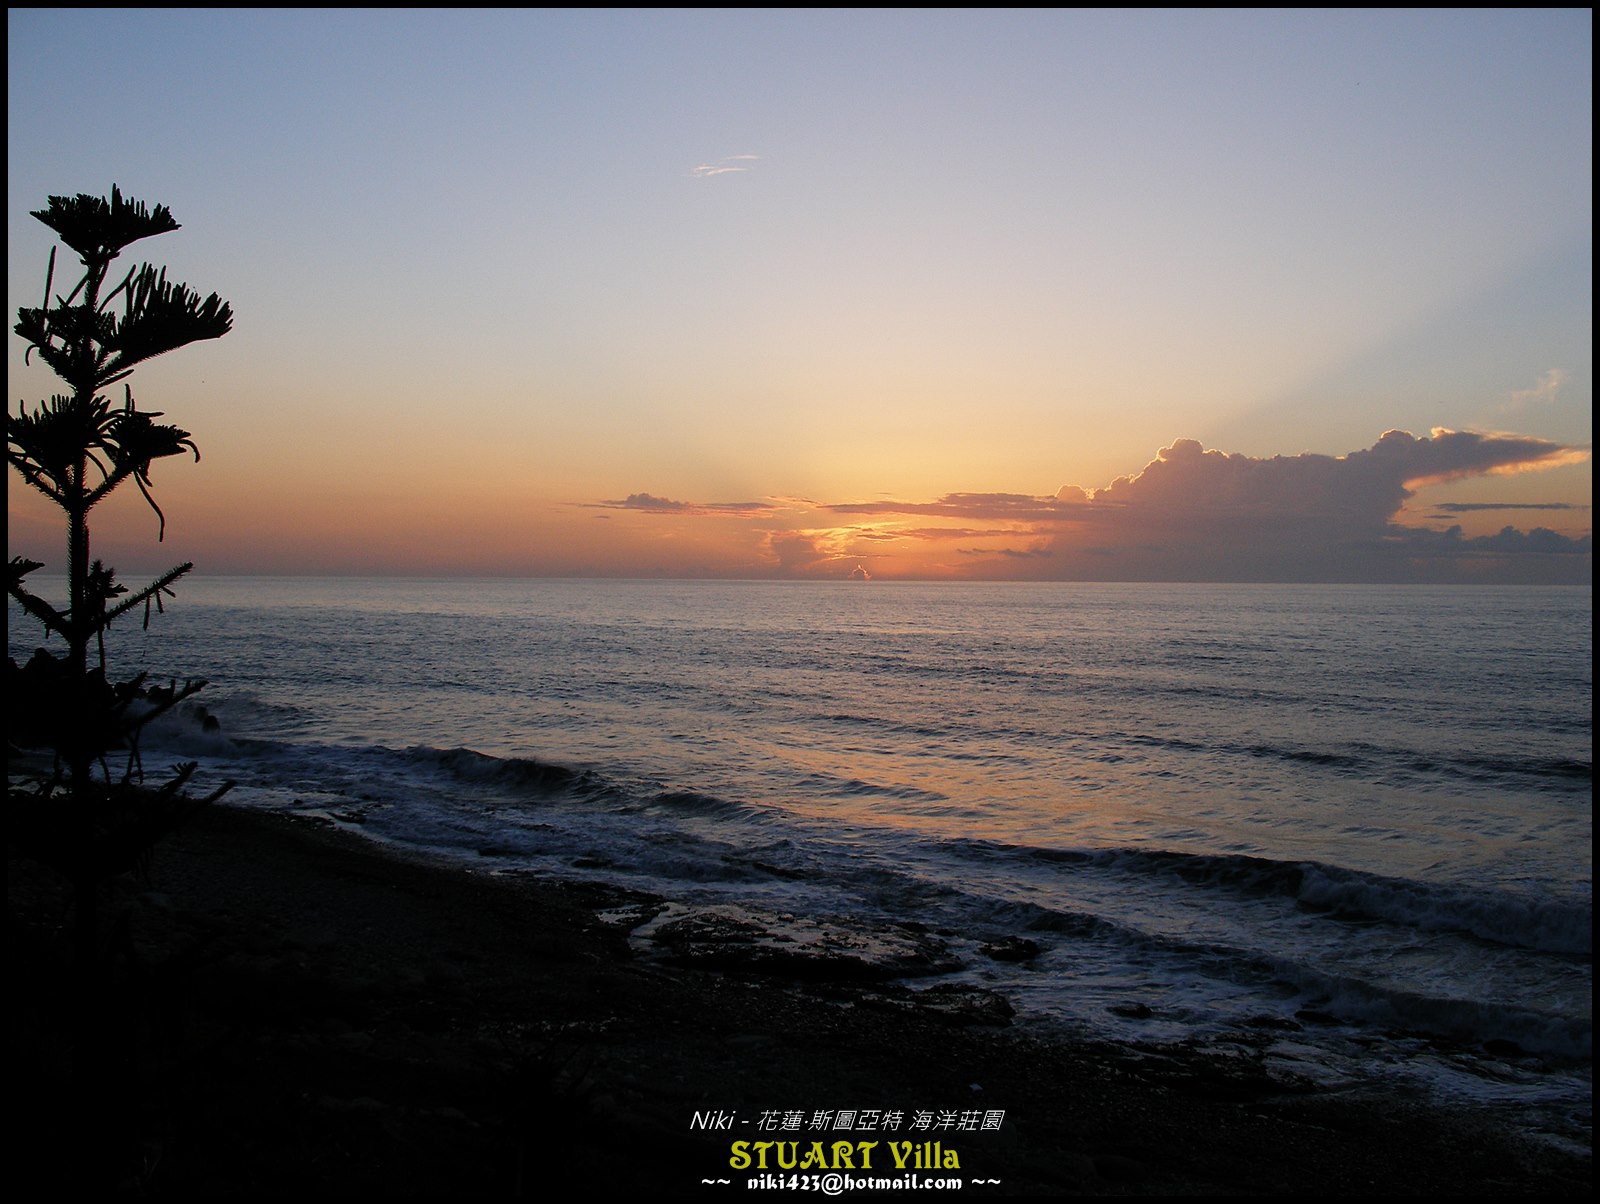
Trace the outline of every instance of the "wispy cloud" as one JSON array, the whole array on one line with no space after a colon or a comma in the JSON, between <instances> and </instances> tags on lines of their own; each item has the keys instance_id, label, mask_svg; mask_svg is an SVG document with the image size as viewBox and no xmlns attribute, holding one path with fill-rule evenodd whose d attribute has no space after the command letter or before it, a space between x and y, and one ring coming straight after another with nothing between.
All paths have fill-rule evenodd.
<instances>
[{"instance_id":1,"label":"wispy cloud","mask_svg":"<svg viewBox=\"0 0 1600 1204\"><path fill-rule=\"evenodd\" d=\"M1559 392L1568 379L1567 373L1560 368L1551 368L1541 374L1537 384L1531 388L1511 391L1508 403L1501 408L1503 413L1517 413L1536 405L1547 405L1556 401Z\"/></svg>"},{"instance_id":2,"label":"wispy cloud","mask_svg":"<svg viewBox=\"0 0 1600 1204\"><path fill-rule=\"evenodd\" d=\"M830 504L821 508L836 514L865 515L901 514L1038 523L1058 521L1069 516L1074 510L1073 501L1056 498L1041 498L1023 494L997 493L952 493L932 502L921 503L889 500L880 502Z\"/></svg>"},{"instance_id":3,"label":"wispy cloud","mask_svg":"<svg viewBox=\"0 0 1600 1204\"><path fill-rule=\"evenodd\" d=\"M753 154L737 154L711 162L698 164L690 170L690 175L697 178L707 178L732 173L746 172L750 170L749 163L759 160L761 156Z\"/></svg>"},{"instance_id":4,"label":"wispy cloud","mask_svg":"<svg viewBox=\"0 0 1600 1204\"><path fill-rule=\"evenodd\" d=\"M1572 511L1590 508L1571 503L1452 503L1435 503L1434 510L1454 514L1487 511L1511 510Z\"/></svg>"},{"instance_id":5,"label":"wispy cloud","mask_svg":"<svg viewBox=\"0 0 1600 1204\"><path fill-rule=\"evenodd\" d=\"M780 576L793 577L809 576L856 559L850 548L850 533L828 529L769 532L764 541L764 550L770 569Z\"/></svg>"},{"instance_id":6,"label":"wispy cloud","mask_svg":"<svg viewBox=\"0 0 1600 1204\"><path fill-rule=\"evenodd\" d=\"M944 542L965 540L1013 537L1018 534L1018 528L928 527L909 527L875 532L874 538L889 540L911 540L929 542Z\"/></svg>"},{"instance_id":7,"label":"wispy cloud","mask_svg":"<svg viewBox=\"0 0 1600 1204\"><path fill-rule=\"evenodd\" d=\"M1017 560L1025 560L1051 557L1055 554L1049 547L1041 545L1025 549L1018 549L1007 547L995 549L958 549L959 555L977 557L992 557L997 556Z\"/></svg>"},{"instance_id":8,"label":"wispy cloud","mask_svg":"<svg viewBox=\"0 0 1600 1204\"><path fill-rule=\"evenodd\" d=\"M757 501L694 503L659 497L645 492L629 494L625 499L586 503L593 508L629 511L671 516L722 515L729 516L769 514L777 509L772 503Z\"/></svg>"}]
</instances>

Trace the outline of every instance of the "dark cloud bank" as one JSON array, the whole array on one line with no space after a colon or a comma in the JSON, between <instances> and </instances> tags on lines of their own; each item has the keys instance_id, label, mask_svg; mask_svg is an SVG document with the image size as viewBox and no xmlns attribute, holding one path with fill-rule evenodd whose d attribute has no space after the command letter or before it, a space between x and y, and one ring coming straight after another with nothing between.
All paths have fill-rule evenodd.
<instances>
[{"instance_id":1,"label":"dark cloud bank","mask_svg":"<svg viewBox=\"0 0 1600 1204\"><path fill-rule=\"evenodd\" d=\"M1007 493L952 493L931 502L886 501L821 505L818 510L844 520L896 517L959 523L954 525L920 522L893 531L899 539L945 543L955 550L966 574L1030 579L1243 582L1488 582L1581 584L1591 581L1592 534L1575 537L1540 527L1525 531L1508 526L1493 536L1466 537L1458 525L1440 529L1402 525L1394 519L1420 486L1549 467L1588 460L1589 450L1520 435L1436 430L1427 438L1390 430L1371 447L1339 457L1307 453L1265 459L1206 450L1196 440L1178 439L1139 472L1095 491L1064 485L1053 498ZM759 514L764 503L687 504L639 495L609 506L689 514ZM798 533L773 536L788 552L776 557L780 574L822 561L821 554L804 554L816 541ZM1503 508L1562 511L1583 509L1553 501ZM1486 504L1442 503L1433 509L1448 512L1492 508ZM1005 547L961 547L976 537L1005 539ZM880 575L892 575L888 555L869 566ZM859 532L858 538L882 540L881 530Z\"/></svg>"}]
</instances>

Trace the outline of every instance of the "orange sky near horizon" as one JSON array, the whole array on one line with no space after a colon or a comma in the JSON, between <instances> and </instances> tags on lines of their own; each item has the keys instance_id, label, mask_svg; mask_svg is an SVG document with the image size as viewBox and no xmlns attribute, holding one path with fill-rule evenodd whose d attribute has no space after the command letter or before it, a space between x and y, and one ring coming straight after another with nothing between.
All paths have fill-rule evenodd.
<instances>
[{"instance_id":1,"label":"orange sky near horizon","mask_svg":"<svg viewBox=\"0 0 1600 1204\"><path fill-rule=\"evenodd\" d=\"M442 469L402 476L262 480L178 458L156 466L156 494L168 518L167 542L155 544L156 517L134 492L115 497L94 514L94 552L114 565L152 572L187 557L211 574L662 577L844 579L859 569L876 579L1249 580L1521 580L1572 584L1586 579L1590 518L1587 504L1528 500L1464 501L1472 484L1518 482L1542 500L1587 485L1589 452L1527 437L1438 431L1421 438L1395 432L1355 455L1255 458L1206 450L1193 440L1175 440L1142 468L1095 490L1063 485L1055 494L955 493L935 497L677 499L641 492L618 498L553 498L503 476L453 477ZM11 542L49 565L61 536L58 518L44 501L15 486L11 495ZM1546 541L1543 572L1510 571L1530 538Z\"/></svg>"}]
</instances>

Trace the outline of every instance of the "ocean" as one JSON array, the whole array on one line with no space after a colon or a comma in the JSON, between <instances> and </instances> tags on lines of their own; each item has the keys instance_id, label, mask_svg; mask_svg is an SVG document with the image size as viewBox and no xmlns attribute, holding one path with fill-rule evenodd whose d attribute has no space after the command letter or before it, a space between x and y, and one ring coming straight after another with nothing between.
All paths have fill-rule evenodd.
<instances>
[{"instance_id":1,"label":"ocean","mask_svg":"<svg viewBox=\"0 0 1600 1204\"><path fill-rule=\"evenodd\" d=\"M199 760L198 788L235 780L227 805L301 812L486 873L528 871L658 892L674 905L635 934L640 948L669 919L752 916L790 943L892 958L906 933L942 949L941 973L917 980L988 987L1014 1002L1017 1026L1148 1045L1178 1044L1255 1059L1286 1079L1346 1090L1405 1088L1502 1110L1510 1123L1572 1147L1590 1148L1592 1081L1592 592L1585 588L198 578L187 580L146 632L132 616L111 634L112 674L210 679L198 699L222 726L207 732L192 709L146 734L145 764ZM11 610L8 641L19 662L41 641L37 625Z\"/></svg>"}]
</instances>

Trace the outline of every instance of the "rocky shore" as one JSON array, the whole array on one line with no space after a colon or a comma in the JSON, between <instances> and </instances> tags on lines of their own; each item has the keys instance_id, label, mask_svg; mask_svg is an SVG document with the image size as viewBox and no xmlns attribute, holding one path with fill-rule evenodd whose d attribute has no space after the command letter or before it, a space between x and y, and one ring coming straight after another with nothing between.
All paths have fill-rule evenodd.
<instances>
[{"instance_id":1,"label":"rocky shore","mask_svg":"<svg viewBox=\"0 0 1600 1204\"><path fill-rule=\"evenodd\" d=\"M1398 1095L1326 1091L1272 1077L1245 1047L1228 1056L1181 1048L1108 1047L1041 1038L1011 1024L1008 1002L981 990L904 987L888 976L938 966L938 942L905 930L870 941L802 919L781 934L744 916L691 914L660 899L438 866L311 823L216 806L160 845L146 881L120 884L103 965L86 979L67 956L65 893L48 873L13 859L7 880L12 1005L10 1081L23 1116L12 1134L13 1178L32 1192L81 1186L102 1194L245 1199L371 1191L400 1197L511 1198L612 1187L670 1195L736 1194L760 1170L878 1177L954 1175L991 1195L1589 1195L1591 1158L1518 1139L1487 1114ZM642 957L627 934L639 928L657 954ZM996 958L1027 957L1022 943L991 950Z\"/></svg>"}]
</instances>

